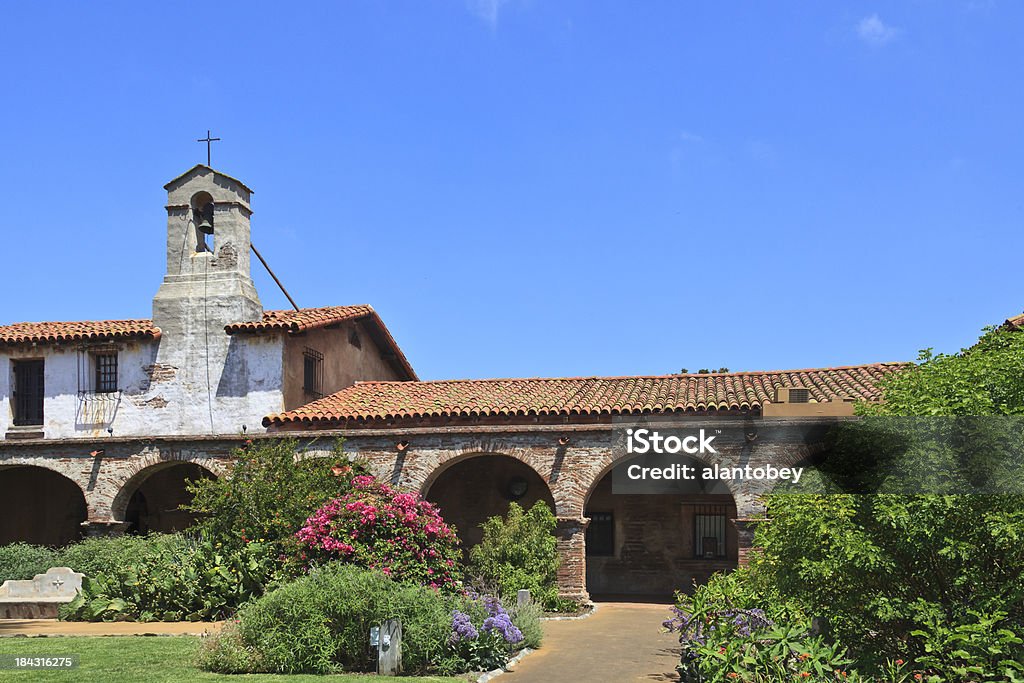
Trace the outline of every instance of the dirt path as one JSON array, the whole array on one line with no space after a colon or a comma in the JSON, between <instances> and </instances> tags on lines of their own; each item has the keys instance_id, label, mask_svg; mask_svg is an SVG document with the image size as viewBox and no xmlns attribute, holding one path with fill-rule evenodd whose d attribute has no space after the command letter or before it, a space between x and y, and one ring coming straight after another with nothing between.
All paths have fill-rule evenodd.
<instances>
[{"instance_id":1,"label":"dirt path","mask_svg":"<svg viewBox=\"0 0 1024 683\"><path fill-rule=\"evenodd\" d=\"M147 623L127 622L101 622L97 623L77 622L67 622L45 619L24 620L0 619L0 637L9 636L102 636L125 635L200 635L206 631L212 631L220 628L220 622L151 622Z\"/></svg>"},{"instance_id":2,"label":"dirt path","mask_svg":"<svg viewBox=\"0 0 1024 683\"><path fill-rule=\"evenodd\" d=\"M528 655L511 671L496 679L496 683L551 683L581 681L592 683L627 683L639 681L678 681L675 669L679 659L677 636L660 632L660 623L668 617L668 606L664 604L622 603L601 603L593 616L582 620L544 622L545 638L541 649Z\"/></svg>"}]
</instances>

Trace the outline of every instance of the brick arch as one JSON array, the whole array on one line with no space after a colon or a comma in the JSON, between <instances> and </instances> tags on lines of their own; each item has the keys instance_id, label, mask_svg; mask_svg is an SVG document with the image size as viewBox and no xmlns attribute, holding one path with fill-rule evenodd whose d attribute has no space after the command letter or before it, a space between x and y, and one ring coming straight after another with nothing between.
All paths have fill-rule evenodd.
<instances>
[{"instance_id":1,"label":"brick arch","mask_svg":"<svg viewBox=\"0 0 1024 683\"><path fill-rule=\"evenodd\" d=\"M130 465L123 470L116 483L116 492L110 501L108 512L110 521L123 522L129 501L134 493L144 481L156 472L181 464L191 464L196 465L217 477L223 475L227 468L227 463L221 459L206 457L185 456L176 454L151 454L132 460Z\"/></svg>"},{"instance_id":2,"label":"brick arch","mask_svg":"<svg viewBox=\"0 0 1024 683\"><path fill-rule=\"evenodd\" d=\"M90 479L93 461L68 460L43 457L29 458L19 457L0 461L0 470L17 467L34 467L51 471L68 479L78 486L85 498L89 517L93 516L95 501L91 494Z\"/></svg>"},{"instance_id":3,"label":"brick arch","mask_svg":"<svg viewBox=\"0 0 1024 683\"><path fill-rule=\"evenodd\" d=\"M581 485L573 502L581 523L581 530L564 544L564 562L575 570L564 578L563 589L567 592L608 594L631 593L667 595L695 581L704 582L712 573L734 569L751 543L735 522L744 518L746 494L741 483L723 480L706 492L691 485L662 494L619 496L609 485L611 472L615 467L634 460L638 456L617 450L592 454L587 467L578 468ZM711 557L699 555L698 505L715 506L715 516L722 516L715 524L718 551ZM686 463L698 466L730 465L750 454L736 449L719 448L717 453L687 455ZM591 516L603 524L594 541L613 551L587 554L587 528L591 526Z\"/></svg>"},{"instance_id":4,"label":"brick arch","mask_svg":"<svg viewBox=\"0 0 1024 683\"><path fill-rule=\"evenodd\" d=\"M624 453L618 454L608 451L587 463L585 468L580 469L580 486L570 492L567 509L575 516L582 517L589 499L600 482L617 465L636 456ZM745 518L763 512L763 505L757 501L758 493L746 489L742 484L729 480L724 480L723 483L736 504L738 518ZM712 465L716 463L698 455L688 455L692 460L701 465Z\"/></svg>"},{"instance_id":5,"label":"brick arch","mask_svg":"<svg viewBox=\"0 0 1024 683\"><path fill-rule=\"evenodd\" d=\"M566 508L574 516L582 517L587 501L597 485L615 466L634 456L605 450L596 457L589 457L586 462L573 463L580 487L567 489ZM769 492L770 487L759 483L748 483L723 480L736 505L738 519L754 519L763 517L765 509L760 497ZM792 444L787 446L767 449L755 449L751 456L752 464L771 463L778 467L799 465L821 448L815 444ZM714 460L698 455L690 455L693 460L703 465L732 464L729 457L720 457ZM724 456L733 455L724 452Z\"/></svg>"},{"instance_id":6,"label":"brick arch","mask_svg":"<svg viewBox=\"0 0 1024 683\"><path fill-rule=\"evenodd\" d=\"M516 447L486 442L474 442L463 447L446 451L438 457L433 458L429 468L419 468L407 479L402 482L407 487L416 489L422 495L426 493L439 476L454 465L475 457L488 456L510 457L530 467L540 478L552 493L550 483L552 464L551 460L529 448Z\"/></svg>"},{"instance_id":7,"label":"brick arch","mask_svg":"<svg viewBox=\"0 0 1024 683\"><path fill-rule=\"evenodd\" d=\"M493 446L486 450L475 448L446 453L442 459L434 458L434 466L426 476L420 478L419 491L423 497L438 506L445 520L456 528L464 551L483 541L482 523L492 517L505 515L513 501L526 510L540 502L554 512L556 505L549 481L544 471L545 461L537 459L531 451L524 449L503 449L499 451ZM517 477L526 480L526 488L518 498L510 495L507 485Z\"/></svg>"}]
</instances>

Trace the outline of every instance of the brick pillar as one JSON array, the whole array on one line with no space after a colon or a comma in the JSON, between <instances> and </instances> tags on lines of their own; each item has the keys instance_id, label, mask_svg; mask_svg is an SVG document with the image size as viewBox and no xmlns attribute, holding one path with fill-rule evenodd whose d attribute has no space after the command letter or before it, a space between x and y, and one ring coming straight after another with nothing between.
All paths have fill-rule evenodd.
<instances>
[{"instance_id":1,"label":"brick pillar","mask_svg":"<svg viewBox=\"0 0 1024 683\"><path fill-rule=\"evenodd\" d=\"M81 523L83 536L88 537L119 536L124 534L129 524L128 522L112 520L89 520Z\"/></svg>"},{"instance_id":2,"label":"brick pillar","mask_svg":"<svg viewBox=\"0 0 1024 683\"><path fill-rule=\"evenodd\" d=\"M767 520L752 518L740 518L731 520L737 530L738 562L739 566L744 566L748 564L750 554L752 550L755 531L758 524Z\"/></svg>"},{"instance_id":3,"label":"brick pillar","mask_svg":"<svg viewBox=\"0 0 1024 683\"><path fill-rule=\"evenodd\" d=\"M583 601L589 600L589 595L586 589L586 564L585 533L590 520L583 517L568 517L558 516L555 533L560 560L558 571L558 584L560 597Z\"/></svg>"}]
</instances>

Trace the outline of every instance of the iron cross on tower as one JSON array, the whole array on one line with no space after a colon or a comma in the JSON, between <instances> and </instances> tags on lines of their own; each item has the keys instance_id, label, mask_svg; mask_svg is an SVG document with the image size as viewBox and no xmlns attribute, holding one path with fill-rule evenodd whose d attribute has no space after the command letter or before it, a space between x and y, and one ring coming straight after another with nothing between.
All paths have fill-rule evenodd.
<instances>
[{"instance_id":1,"label":"iron cross on tower","mask_svg":"<svg viewBox=\"0 0 1024 683\"><path fill-rule=\"evenodd\" d=\"M210 130L208 129L206 138L202 139L197 139L198 142L206 142L207 146L207 166L211 166L211 143L214 141L220 141L220 138L212 138Z\"/></svg>"}]
</instances>

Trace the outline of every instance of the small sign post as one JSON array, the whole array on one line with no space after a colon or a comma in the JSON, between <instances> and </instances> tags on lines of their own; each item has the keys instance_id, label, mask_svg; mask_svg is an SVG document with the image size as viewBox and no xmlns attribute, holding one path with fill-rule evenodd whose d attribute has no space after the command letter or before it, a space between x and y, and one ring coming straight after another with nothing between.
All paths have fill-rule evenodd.
<instances>
[{"instance_id":1,"label":"small sign post","mask_svg":"<svg viewBox=\"0 0 1024 683\"><path fill-rule=\"evenodd\" d=\"M401 645L402 631L400 619L390 619L381 624L379 631L378 660L378 675L397 675L401 673Z\"/></svg>"}]
</instances>

